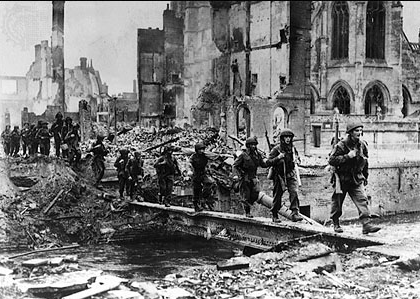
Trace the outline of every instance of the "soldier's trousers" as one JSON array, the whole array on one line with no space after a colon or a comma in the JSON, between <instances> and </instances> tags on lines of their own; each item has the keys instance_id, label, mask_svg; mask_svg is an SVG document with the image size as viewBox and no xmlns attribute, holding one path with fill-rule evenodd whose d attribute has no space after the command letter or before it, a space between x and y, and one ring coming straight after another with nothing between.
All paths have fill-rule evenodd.
<instances>
[{"instance_id":1,"label":"soldier's trousers","mask_svg":"<svg viewBox=\"0 0 420 299\"><path fill-rule=\"evenodd\" d=\"M246 213L246 214L250 213L250 209L254 202L258 200L258 196L260 191L260 188L258 179L254 178L253 180L247 181L244 180L240 181L239 187L244 209Z\"/></svg>"},{"instance_id":2,"label":"soldier's trousers","mask_svg":"<svg viewBox=\"0 0 420 299\"><path fill-rule=\"evenodd\" d=\"M290 204L289 209L294 213L300 212L299 211L298 186L297 178L295 172L293 171L286 175L285 182L285 186L279 181L284 178L277 177L274 179L273 200L273 206L271 210L273 215L273 216L277 216L278 212L282 205L282 197L285 191L286 186L289 194L289 198Z\"/></svg>"},{"instance_id":3,"label":"soldier's trousers","mask_svg":"<svg viewBox=\"0 0 420 299\"><path fill-rule=\"evenodd\" d=\"M342 214L342 208L344 200L348 193L357 209L359 214L359 218L362 219L369 218L370 214L368 206L368 201L362 184L356 186L341 186L343 194L337 194L335 191L332 196L331 217L334 223L339 223L339 218Z\"/></svg>"}]
</instances>

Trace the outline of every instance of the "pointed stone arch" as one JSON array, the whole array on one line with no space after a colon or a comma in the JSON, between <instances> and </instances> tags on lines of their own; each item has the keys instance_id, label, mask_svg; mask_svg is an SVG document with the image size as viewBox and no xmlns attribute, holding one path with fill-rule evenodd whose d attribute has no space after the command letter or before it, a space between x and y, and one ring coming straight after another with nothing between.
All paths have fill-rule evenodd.
<instances>
[{"instance_id":1,"label":"pointed stone arch","mask_svg":"<svg viewBox=\"0 0 420 299\"><path fill-rule=\"evenodd\" d=\"M403 103L401 110L403 117L405 117L409 114L410 106L412 102L412 98L410 93L408 89L405 85L402 85Z\"/></svg>"},{"instance_id":2,"label":"pointed stone arch","mask_svg":"<svg viewBox=\"0 0 420 299\"><path fill-rule=\"evenodd\" d=\"M330 103L332 108L337 107L341 114L349 114L355 111L354 104L354 95L353 91L351 87L347 82L343 80L338 80L331 88L328 97L328 103Z\"/></svg>"},{"instance_id":3,"label":"pointed stone arch","mask_svg":"<svg viewBox=\"0 0 420 299\"><path fill-rule=\"evenodd\" d=\"M390 101L390 94L388 89L385 84L378 80L376 80L369 83L365 88L363 94L364 111L365 115L384 115L387 113Z\"/></svg>"}]
</instances>

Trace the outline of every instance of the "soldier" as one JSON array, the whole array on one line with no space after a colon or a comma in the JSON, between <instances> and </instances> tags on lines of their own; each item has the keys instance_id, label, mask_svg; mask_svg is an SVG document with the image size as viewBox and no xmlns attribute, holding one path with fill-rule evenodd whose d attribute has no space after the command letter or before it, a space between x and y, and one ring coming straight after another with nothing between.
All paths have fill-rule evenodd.
<instances>
[{"instance_id":1,"label":"soldier","mask_svg":"<svg viewBox=\"0 0 420 299\"><path fill-rule=\"evenodd\" d=\"M67 134L64 139L64 142L69 146L68 151L68 160L70 165L78 167L81 157L81 152L79 144L80 143L80 139L79 130L80 126L79 124L75 124Z\"/></svg>"},{"instance_id":2,"label":"soldier","mask_svg":"<svg viewBox=\"0 0 420 299\"><path fill-rule=\"evenodd\" d=\"M108 153L108 151L103 143L105 136L101 134L97 134L97 139L90 149L87 151L93 153L93 158L92 165L93 171L95 174L95 182L94 186L97 188L104 174L105 168L104 160L105 162L105 157Z\"/></svg>"},{"instance_id":3,"label":"soldier","mask_svg":"<svg viewBox=\"0 0 420 299\"><path fill-rule=\"evenodd\" d=\"M239 189L244 207L246 217L250 218L254 217L250 214L251 207L258 198L260 190L259 181L257 177L257 169L259 166L265 168L272 166L279 161L278 157L268 160L263 158L257 148L258 141L256 137L249 137L245 143L246 148L241 153L234 161L233 168L235 175L233 179L235 182L239 182Z\"/></svg>"},{"instance_id":4,"label":"soldier","mask_svg":"<svg viewBox=\"0 0 420 299\"><path fill-rule=\"evenodd\" d=\"M334 231L338 233L344 232L339 223L339 218L342 214L342 206L347 193L349 194L359 213L359 218L363 224L362 234L374 233L380 230L380 227L373 226L370 222L370 214L367 197L363 187L367 185L368 175L368 151L367 144L364 140L360 139L363 131L363 125L357 122L355 123L349 123L346 130L347 136L345 139L339 141L334 148L329 158L329 164L335 167L341 184L342 193L338 193L334 190L332 197L331 216L334 226Z\"/></svg>"},{"instance_id":5,"label":"soldier","mask_svg":"<svg viewBox=\"0 0 420 299\"><path fill-rule=\"evenodd\" d=\"M4 151L6 155L10 155L10 150L11 150L10 146L11 140L11 136L10 125L6 125L5 129L2 133L1 135Z\"/></svg>"},{"instance_id":6,"label":"soldier","mask_svg":"<svg viewBox=\"0 0 420 299\"><path fill-rule=\"evenodd\" d=\"M173 151L173 147L169 145L164 147L161 155L154 164L157 173L160 192L159 195L159 203L163 203L166 207L170 206L174 182L175 175L181 175L181 174L177 160L172 155Z\"/></svg>"},{"instance_id":7,"label":"soldier","mask_svg":"<svg viewBox=\"0 0 420 299\"><path fill-rule=\"evenodd\" d=\"M21 139L20 133L19 126L14 126L14 128L10 135L11 140L10 143L10 155L14 157L17 157L20 149L20 145Z\"/></svg>"},{"instance_id":8,"label":"soldier","mask_svg":"<svg viewBox=\"0 0 420 299\"><path fill-rule=\"evenodd\" d=\"M202 211L205 203L208 206L209 210L214 210L212 197L212 189L214 182L212 178L206 172L206 167L208 163L208 157L204 154L205 149L205 145L202 143L197 143L195 146L195 152L190 158L190 162L192 166L193 170L192 182L193 188L193 203L195 211L198 212Z\"/></svg>"},{"instance_id":9,"label":"soldier","mask_svg":"<svg viewBox=\"0 0 420 299\"><path fill-rule=\"evenodd\" d=\"M30 127L29 138L29 155L32 156L36 153L37 148L37 144L35 136L36 136L37 131L37 127L34 122Z\"/></svg>"},{"instance_id":10,"label":"soldier","mask_svg":"<svg viewBox=\"0 0 420 299\"><path fill-rule=\"evenodd\" d=\"M273 202L273 206L271 210L273 222L280 222L278 216L278 212L282 206L281 201L284 191L288 190L290 204L289 208L292 212L291 216L293 221L300 221L303 219L299 214L298 184L297 175L295 169L296 157L298 157L298 153L296 149L293 145L293 141L294 133L289 129L283 129L280 134L280 144L276 145L271 151L269 155L269 160L276 157L280 158L280 162L273 167L273 172L272 176L274 187L273 193L274 198Z\"/></svg>"},{"instance_id":11,"label":"soldier","mask_svg":"<svg viewBox=\"0 0 420 299\"><path fill-rule=\"evenodd\" d=\"M24 126L21 131L21 136L23 153L22 153L24 157L27 157L28 154L30 154L30 136L31 132L30 128L29 123L24 123Z\"/></svg>"},{"instance_id":12,"label":"soldier","mask_svg":"<svg viewBox=\"0 0 420 299\"><path fill-rule=\"evenodd\" d=\"M65 122L62 129L61 136L63 136L65 137L70 130L71 132L71 130L73 126L71 117L66 117ZM64 142L61 147L62 151L62 157L64 158L68 158L69 154L69 145L65 142Z\"/></svg>"},{"instance_id":13,"label":"soldier","mask_svg":"<svg viewBox=\"0 0 420 299\"><path fill-rule=\"evenodd\" d=\"M127 164L127 169L129 176L128 180L129 180L128 184L129 183L127 192L132 200L135 199L137 192L141 187L140 184L144 175L144 171L143 168L144 162L141 157L141 153L137 150L134 154L134 156L130 158Z\"/></svg>"},{"instance_id":14,"label":"soldier","mask_svg":"<svg viewBox=\"0 0 420 299\"><path fill-rule=\"evenodd\" d=\"M35 126L33 130L31 133L32 144L33 152L34 154L39 152L40 148L40 140L37 136L38 133L41 129L43 125L43 121L41 120L39 120L36 127Z\"/></svg>"},{"instance_id":15,"label":"soldier","mask_svg":"<svg viewBox=\"0 0 420 299\"><path fill-rule=\"evenodd\" d=\"M43 123L42 121L42 125L41 129L39 129L35 137L39 142L40 149L40 153L44 155L49 156L50 152L50 140L52 136L49 131L48 126L48 122L44 121Z\"/></svg>"},{"instance_id":16,"label":"soldier","mask_svg":"<svg viewBox=\"0 0 420 299\"><path fill-rule=\"evenodd\" d=\"M52 125L50 129L51 133L53 134L55 150L56 157L60 157L60 154L61 144L65 136L61 136L64 123L63 120L63 115L59 112L58 112L55 117L55 121Z\"/></svg>"},{"instance_id":17,"label":"soldier","mask_svg":"<svg viewBox=\"0 0 420 299\"><path fill-rule=\"evenodd\" d=\"M118 152L120 153L119 157L115 160L114 167L118 168L117 169L118 175L119 189L120 199L124 199L124 188L126 191L127 196L128 194L127 190L129 189L128 183L128 179L129 175L127 169L127 165L129 158L129 150L127 149L122 149Z\"/></svg>"}]
</instances>

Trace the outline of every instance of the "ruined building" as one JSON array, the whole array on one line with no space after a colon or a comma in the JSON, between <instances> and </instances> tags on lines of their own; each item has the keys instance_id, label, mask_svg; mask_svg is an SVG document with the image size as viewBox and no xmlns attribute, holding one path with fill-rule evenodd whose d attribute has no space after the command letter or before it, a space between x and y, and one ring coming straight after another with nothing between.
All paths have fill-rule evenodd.
<instances>
[{"instance_id":1,"label":"ruined building","mask_svg":"<svg viewBox=\"0 0 420 299\"><path fill-rule=\"evenodd\" d=\"M138 54L137 69L138 85L140 104L140 124L145 127L166 125L170 125L177 115L180 119L184 118L182 109L183 105L183 59L184 61L183 32L184 26L183 19L168 7L163 14L163 30L150 28L146 29L138 29Z\"/></svg>"},{"instance_id":2,"label":"ruined building","mask_svg":"<svg viewBox=\"0 0 420 299\"><path fill-rule=\"evenodd\" d=\"M165 12L183 19L183 69L179 95L176 99L176 119L178 123L186 120L195 127L225 127L227 133L242 136L257 136L260 141L265 139L266 131L271 143L285 126L295 131L298 149L308 154L327 153L331 147L331 141L337 127L340 136L345 135L345 125L350 120L358 120L365 124L365 138L374 149L418 148L419 139L418 117L419 113L418 65L419 44L408 41L403 31L402 4L397 1L180 1L173 1ZM141 101L149 108L158 102L147 99L148 91L143 87L147 93L141 95ZM160 38L161 50L169 37L162 32ZM150 69L167 73L165 63L161 71L155 64ZM163 53L159 59L154 51L154 61L165 61ZM260 142L262 147L268 148L265 142Z\"/></svg>"}]
</instances>

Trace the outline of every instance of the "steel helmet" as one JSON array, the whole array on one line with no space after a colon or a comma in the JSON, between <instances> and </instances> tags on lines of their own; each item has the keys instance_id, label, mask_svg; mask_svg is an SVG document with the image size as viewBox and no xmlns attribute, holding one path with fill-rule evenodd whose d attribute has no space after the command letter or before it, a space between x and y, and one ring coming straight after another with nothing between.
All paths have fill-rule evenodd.
<instances>
[{"instance_id":1,"label":"steel helmet","mask_svg":"<svg viewBox=\"0 0 420 299\"><path fill-rule=\"evenodd\" d=\"M196 144L195 147L195 151L197 151L201 149L205 149L205 145L202 143L200 142Z\"/></svg>"},{"instance_id":2,"label":"steel helmet","mask_svg":"<svg viewBox=\"0 0 420 299\"><path fill-rule=\"evenodd\" d=\"M258 144L257 137L248 137L250 138L246 139L245 145L247 146L253 144L257 145Z\"/></svg>"},{"instance_id":3,"label":"steel helmet","mask_svg":"<svg viewBox=\"0 0 420 299\"><path fill-rule=\"evenodd\" d=\"M362 127L363 129L363 124L360 122L351 122L347 124L346 133L350 133L353 130L359 127Z\"/></svg>"},{"instance_id":4,"label":"steel helmet","mask_svg":"<svg viewBox=\"0 0 420 299\"><path fill-rule=\"evenodd\" d=\"M287 128L286 128L282 130L280 134L280 138L282 137L289 136L293 138L294 136L294 135L293 131Z\"/></svg>"}]
</instances>

